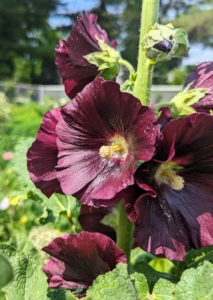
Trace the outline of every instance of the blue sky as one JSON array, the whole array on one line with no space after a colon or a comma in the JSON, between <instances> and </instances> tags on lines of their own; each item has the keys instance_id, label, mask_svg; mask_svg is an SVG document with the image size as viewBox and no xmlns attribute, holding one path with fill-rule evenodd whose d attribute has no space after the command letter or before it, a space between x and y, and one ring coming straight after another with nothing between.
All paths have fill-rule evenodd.
<instances>
[{"instance_id":1,"label":"blue sky","mask_svg":"<svg viewBox=\"0 0 213 300\"><path fill-rule=\"evenodd\" d=\"M198 64L204 61L213 61L213 49L209 47L204 48L202 44L196 43L198 44L191 45L191 49L189 51L189 55L188 57L183 59L182 64L183 65L194 64ZM89 11L96 5L100 2L97 0L65 0L63 1L66 5L66 7L60 7L58 11L59 13L63 13L67 11L71 13L75 13L75 12L84 10ZM63 17L56 16L52 16L49 21L51 26L54 27L61 25L68 25L70 24L70 20Z\"/></svg>"},{"instance_id":2,"label":"blue sky","mask_svg":"<svg viewBox=\"0 0 213 300\"><path fill-rule=\"evenodd\" d=\"M92 9L95 5L99 3L99 1L97 0L68 0L66 1L62 1L62 3L65 3L66 7L61 7L58 9L58 13L64 13L67 11L71 13L73 13L84 10L88 11ZM50 25L53 27L59 26L62 25L69 25L70 23L69 19L67 17L67 19L63 17L57 16L52 16L49 20Z\"/></svg>"}]
</instances>

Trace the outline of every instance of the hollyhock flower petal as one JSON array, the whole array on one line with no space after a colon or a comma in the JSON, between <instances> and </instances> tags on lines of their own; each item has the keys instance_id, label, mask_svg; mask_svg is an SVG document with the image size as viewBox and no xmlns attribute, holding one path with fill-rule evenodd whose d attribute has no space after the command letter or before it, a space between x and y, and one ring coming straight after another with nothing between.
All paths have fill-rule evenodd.
<instances>
[{"instance_id":1,"label":"hollyhock flower petal","mask_svg":"<svg viewBox=\"0 0 213 300\"><path fill-rule=\"evenodd\" d=\"M198 113L173 121L166 125L158 141L156 153L152 161L146 163L137 170L135 177L137 184L132 187L128 188L124 194L125 201L130 220L136 224L136 228L134 234L135 240L140 247L158 256L176 260L183 260L187 251L192 248L200 249L198 248L209 246L213 244L213 136L213 117L203 113Z\"/></svg>"},{"instance_id":2,"label":"hollyhock flower petal","mask_svg":"<svg viewBox=\"0 0 213 300\"><path fill-rule=\"evenodd\" d=\"M107 215L111 213L112 213L112 209L107 207L102 207L98 208L86 206L87 205L82 205L81 208L80 214L78 218L78 220L80 224L84 231L92 232L96 232L104 234L111 238L112 240L116 241L116 233L114 228L101 223L101 220Z\"/></svg>"},{"instance_id":3,"label":"hollyhock flower petal","mask_svg":"<svg viewBox=\"0 0 213 300\"><path fill-rule=\"evenodd\" d=\"M100 73L97 66L89 63L84 57L88 54L95 52L103 52L98 44L98 39L100 39L110 46L115 47L118 45L114 40L110 43L106 31L102 29L97 23L98 16L94 14L87 14L83 11L82 16L77 17L77 20L67 40L60 40L56 48L56 66L57 66L64 83L65 87L65 91L69 98L73 99L78 92L79 92Z\"/></svg>"},{"instance_id":4,"label":"hollyhock flower petal","mask_svg":"<svg viewBox=\"0 0 213 300\"><path fill-rule=\"evenodd\" d=\"M192 106L196 111L201 112L205 112L209 113L211 109L212 111L213 109L213 62L203 62L195 68L192 72L188 77L184 85L185 88L188 84L192 84L189 88L190 90L192 89L201 88L205 88L209 89L209 91L207 95L203 97L200 101L193 105Z\"/></svg>"},{"instance_id":5,"label":"hollyhock flower petal","mask_svg":"<svg viewBox=\"0 0 213 300\"><path fill-rule=\"evenodd\" d=\"M109 238L103 234L97 233L81 232L80 234L68 235L54 239L48 246L42 248L42 250L51 255L50 261L44 266L44 271L48 277L49 287L58 288L62 287L71 290L75 290L79 287L85 289L92 284L93 280L98 276L114 269L118 263L126 263L126 257L123 251L117 247L115 243Z\"/></svg>"},{"instance_id":6,"label":"hollyhock flower petal","mask_svg":"<svg viewBox=\"0 0 213 300\"><path fill-rule=\"evenodd\" d=\"M60 185L56 177L56 172L55 167L57 164L57 159L58 151L56 143L56 134L55 129L58 122L61 117L61 109L57 108L47 112L44 116L43 121L38 132L37 137L35 141L29 149L27 153L27 164L30 177L38 189L39 188L48 198L55 192L61 192Z\"/></svg>"},{"instance_id":7,"label":"hollyhock flower petal","mask_svg":"<svg viewBox=\"0 0 213 300\"><path fill-rule=\"evenodd\" d=\"M62 108L62 117L58 124L56 129L58 137L57 144L59 150L57 170L57 177L65 194L73 194L80 193L82 203L90 206L94 206L94 199L110 200L118 193L129 185L134 183L133 173L136 171L138 161L146 161L151 159L155 150L155 141L159 133L159 129L153 111L148 107L142 106L138 99L134 98L131 94L120 92L119 85L112 81L105 81L101 78L96 78L93 83L86 86L84 90L75 97L72 102Z\"/></svg>"}]
</instances>

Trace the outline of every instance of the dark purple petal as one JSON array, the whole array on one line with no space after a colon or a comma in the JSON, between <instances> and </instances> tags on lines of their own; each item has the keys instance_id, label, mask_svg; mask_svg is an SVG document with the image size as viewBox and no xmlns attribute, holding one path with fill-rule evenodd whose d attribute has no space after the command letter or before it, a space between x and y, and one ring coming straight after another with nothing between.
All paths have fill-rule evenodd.
<instances>
[{"instance_id":1,"label":"dark purple petal","mask_svg":"<svg viewBox=\"0 0 213 300\"><path fill-rule=\"evenodd\" d=\"M155 142L159 131L154 114L149 107L142 106L138 99L127 93L121 93L119 85L112 81L105 81L101 78L96 78L93 83L89 84L83 91L76 96L74 100L62 109L62 113L63 117L58 124L56 129L58 137L57 143L59 151L59 159L57 169L57 177L65 194L75 194L84 190L81 201L90 206L94 205L93 199L100 199L105 200L114 198L121 190L134 183L133 174L137 167L137 162L141 160L146 161L152 158L155 148ZM109 159L103 158L99 152L102 146L108 146L111 140L117 136L121 137L127 145L128 150L122 159L113 156Z\"/></svg>"},{"instance_id":2,"label":"dark purple petal","mask_svg":"<svg viewBox=\"0 0 213 300\"><path fill-rule=\"evenodd\" d=\"M179 119L171 122L165 127L160 138L159 137L156 153L155 159L157 160L164 161L168 160L169 153L174 146L173 156L176 156L173 160L179 165L184 167L190 165L194 163L196 164L200 161L212 157L213 151L213 117L209 115L202 113L196 113L184 118ZM172 160L171 154L169 160Z\"/></svg>"},{"instance_id":3,"label":"dark purple petal","mask_svg":"<svg viewBox=\"0 0 213 300\"><path fill-rule=\"evenodd\" d=\"M202 247L213 245L213 137L213 117L203 113L198 113L171 122L165 126L159 139L157 145L156 154L152 161L146 163L137 170L135 177L137 184L124 191L124 198L130 220L136 224L134 236L137 243L141 248L158 256L176 260L183 260L189 248L194 248L198 249ZM156 177L156 173L163 164L170 163L176 164L175 175L182 179L183 185L179 188L174 188L170 181L161 181Z\"/></svg>"},{"instance_id":4,"label":"dark purple petal","mask_svg":"<svg viewBox=\"0 0 213 300\"><path fill-rule=\"evenodd\" d=\"M76 22L67 40L60 40L56 48L56 66L57 66L64 83L65 87L65 92L71 99L86 86L89 82L93 81L95 77L99 74L98 68L94 65L90 64L84 57L86 55L91 53L96 52L102 51L98 44L98 39L102 39L104 42L113 47L117 47L117 43L113 40L110 44L107 34L105 30L101 29L99 25L96 23L98 16L94 14L86 14L84 11L81 16L78 17Z\"/></svg>"},{"instance_id":5,"label":"dark purple petal","mask_svg":"<svg viewBox=\"0 0 213 300\"><path fill-rule=\"evenodd\" d=\"M113 240L116 241L116 234L115 229L110 226L105 225L101 223L101 220L107 215L111 213L112 213L112 209L107 207L108 208L102 207L98 208L86 206L87 205L82 205L81 208L80 215L78 218L78 220L80 224L84 231L101 233L108 236L109 237Z\"/></svg>"},{"instance_id":6,"label":"dark purple petal","mask_svg":"<svg viewBox=\"0 0 213 300\"><path fill-rule=\"evenodd\" d=\"M188 77L184 85L185 88L188 84L192 83L192 84L189 89L201 88L205 88L209 89L209 93L198 102L192 106L196 111L201 112L205 112L209 113L209 111L213 109L213 62L205 62L203 63L202 63L198 66L195 69Z\"/></svg>"},{"instance_id":7,"label":"dark purple petal","mask_svg":"<svg viewBox=\"0 0 213 300\"><path fill-rule=\"evenodd\" d=\"M55 239L47 246L41 249L51 255L51 260L44 266L44 271L48 277L49 286L55 288L63 287L67 289L74 290L79 286L85 289L90 285L96 277L109 271L114 269L118 263L126 263L126 257L123 251L117 247L115 243L109 238L102 234L98 233L80 232L82 233L71 235L67 235Z\"/></svg>"},{"instance_id":8,"label":"dark purple petal","mask_svg":"<svg viewBox=\"0 0 213 300\"><path fill-rule=\"evenodd\" d=\"M149 196L143 196L138 199L134 206L138 218L134 235L137 244L143 249L161 257L166 257L173 260L183 260L188 250L192 248L199 249L199 248L209 246L213 244L213 196L213 187L209 188L207 182L205 189L202 179L194 174L188 175L182 175L185 181L184 188L180 191L174 191L168 184L163 184L159 187L155 186L157 197L153 198ZM209 183L213 181L213 175Z\"/></svg>"},{"instance_id":9,"label":"dark purple petal","mask_svg":"<svg viewBox=\"0 0 213 300\"><path fill-rule=\"evenodd\" d=\"M29 149L27 153L27 164L30 177L38 189L39 188L46 196L50 197L54 192L61 192L60 185L56 177L56 172L55 167L57 164L57 160L58 151L56 143L56 134L55 129L58 122L61 117L61 109L57 108L48 112L44 116L43 121L39 130L37 137L35 141Z\"/></svg>"}]
</instances>

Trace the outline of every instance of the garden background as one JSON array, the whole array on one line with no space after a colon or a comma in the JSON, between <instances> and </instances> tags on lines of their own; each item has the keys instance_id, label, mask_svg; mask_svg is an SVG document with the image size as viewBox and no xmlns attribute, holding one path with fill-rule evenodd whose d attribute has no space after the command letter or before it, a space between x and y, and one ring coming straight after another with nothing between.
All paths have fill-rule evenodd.
<instances>
[{"instance_id":1,"label":"garden background","mask_svg":"<svg viewBox=\"0 0 213 300\"><path fill-rule=\"evenodd\" d=\"M47 200L30 182L26 168L26 152L35 137L45 112L69 101L68 97L59 98L46 95L39 104L29 93L29 101L17 99L15 83L26 83L34 85L61 85L60 77L55 65L55 48L59 39L67 38L79 11L83 9L98 14L98 22L108 33L110 39L116 39L123 58L129 60L136 68L137 62L135 58L137 57L141 2L136 0L114 0L61 2L56 0L24 0L18 1L10 0L0 2L0 82L2 82L0 96L0 199L0 242L9 242L11 246L26 253L35 253L42 265L46 257L40 255L39 249L50 242L53 238L65 232L76 233L80 231L81 227L78 221L80 206L72 197L66 199L54 196ZM172 22L175 27L184 27L188 33L190 43L196 50L181 62L180 58L166 62L160 62L155 66L153 81L154 85L182 85L190 71L199 63L204 60L212 60L209 54L213 51L213 18L213 1L185 1L161 0L159 23L165 24ZM121 78L125 78L125 70L122 71ZM160 265L158 271L163 271L164 266Z\"/></svg>"}]
</instances>

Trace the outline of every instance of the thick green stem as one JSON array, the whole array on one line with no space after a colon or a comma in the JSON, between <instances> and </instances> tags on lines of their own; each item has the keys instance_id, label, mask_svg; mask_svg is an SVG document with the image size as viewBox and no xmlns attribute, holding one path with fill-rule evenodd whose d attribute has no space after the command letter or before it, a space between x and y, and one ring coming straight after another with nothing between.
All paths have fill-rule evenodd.
<instances>
[{"instance_id":1,"label":"thick green stem","mask_svg":"<svg viewBox=\"0 0 213 300\"><path fill-rule=\"evenodd\" d=\"M153 64L150 64L150 60L147 59L144 51L142 51L142 42L146 33L149 31L150 27L154 25L157 21L158 17L159 5L159 0L143 0L142 12L141 17L141 26L140 31L139 50L138 63L137 72L137 78L135 83L134 92L134 96L141 100L142 105L149 105L150 91L152 80Z\"/></svg>"},{"instance_id":2,"label":"thick green stem","mask_svg":"<svg viewBox=\"0 0 213 300\"><path fill-rule=\"evenodd\" d=\"M129 266L129 264L133 238L132 235L133 229L133 225L129 220L126 215L125 205L124 204L123 200L121 200L119 204L119 211L118 224L119 224L117 232L117 243L118 247L122 249L125 253L127 257L127 262Z\"/></svg>"}]
</instances>

